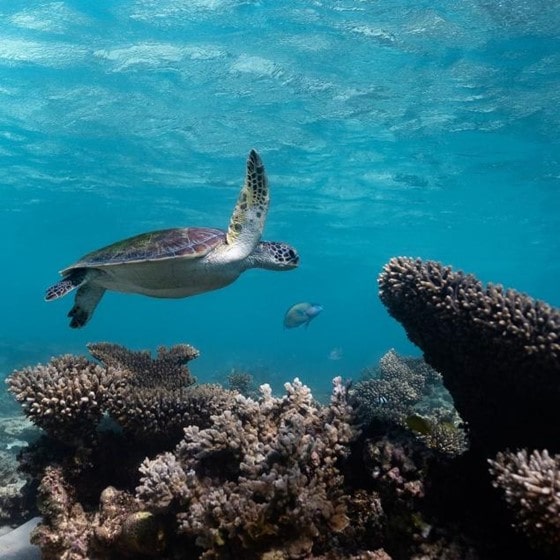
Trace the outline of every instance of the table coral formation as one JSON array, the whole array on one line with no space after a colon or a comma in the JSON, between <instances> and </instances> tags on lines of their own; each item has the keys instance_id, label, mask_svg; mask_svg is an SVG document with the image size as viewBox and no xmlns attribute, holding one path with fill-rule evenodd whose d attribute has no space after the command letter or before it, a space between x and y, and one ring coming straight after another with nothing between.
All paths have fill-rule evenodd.
<instances>
[{"instance_id":1,"label":"table coral formation","mask_svg":"<svg viewBox=\"0 0 560 560\"><path fill-rule=\"evenodd\" d=\"M109 368L114 368L118 370L129 372L133 385L148 388L155 388L163 385L168 388L181 388L194 384L196 380L191 374L187 366L188 362L199 356L199 351L187 344L180 344L168 348L161 346L157 349L157 354L154 359L149 351L132 351L121 345L106 343L91 343L87 345L91 355Z\"/></svg>"},{"instance_id":2,"label":"table coral formation","mask_svg":"<svg viewBox=\"0 0 560 560\"><path fill-rule=\"evenodd\" d=\"M190 345L182 344L167 348L160 346L154 359L148 351L132 351L119 345L107 343L88 344L89 352L108 368L112 368L115 372L111 389L105 400L107 413L127 432L139 438L164 439L176 442L181 437L183 426L190 424L205 426L209 424L211 416L229 407L234 397L234 393L223 389L219 385L209 384L197 385L187 365L189 361L198 357L199 352Z\"/></svg>"},{"instance_id":3,"label":"table coral formation","mask_svg":"<svg viewBox=\"0 0 560 560\"><path fill-rule=\"evenodd\" d=\"M411 341L422 348L426 361L442 374L445 385L453 397L456 408L468 425L471 443L491 453L510 447L534 446L539 447L558 446L560 441L560 423L556 420L560 400L560 311L541 301L535 300L526 295L491 284L485 286L472 275L457 272L437 262L398 257L390 260L379 276L380 297L392 316L403 324Z\"/></svg>"}]
</instances>

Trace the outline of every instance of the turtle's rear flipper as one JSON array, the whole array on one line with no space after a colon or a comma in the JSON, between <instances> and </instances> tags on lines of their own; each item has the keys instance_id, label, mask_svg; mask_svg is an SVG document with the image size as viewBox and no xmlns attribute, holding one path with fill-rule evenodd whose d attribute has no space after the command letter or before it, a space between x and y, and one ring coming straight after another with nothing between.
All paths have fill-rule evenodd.
<instances>
[{"instance_id":1,"label":"turtle's rear flipper","mask_svg":"<svg viewBox=\"0 0 560 560\"><path fill-rule=\"evenodd\" d=\"M79 287L84 282L86 274L86 270L80 269L71 272L56 284L48 288L45 295L45 301L51 301L64 296L71 291Z\"/></svg>"},{"instance_id":2,"label":"turtle's rear flipper","mask_svg":"<svg viewBox=\"0 0 560 560\"><path fill-rule=\"evenodd\" d=\"M95 309L105 292L105 289L96 285L92 285L88 283L80 287L77 292L74 305L68 314L68 317L71 317L70 326L72 328L79 328L85 326L92 316Z\"/></svg>"}]
</instances>

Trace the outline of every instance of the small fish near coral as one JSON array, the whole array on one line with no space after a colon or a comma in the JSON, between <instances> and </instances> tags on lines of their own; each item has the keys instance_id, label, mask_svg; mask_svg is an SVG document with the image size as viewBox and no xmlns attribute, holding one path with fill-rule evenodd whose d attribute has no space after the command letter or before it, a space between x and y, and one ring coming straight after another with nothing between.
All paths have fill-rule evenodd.
<instances>
[{"instance_id":1,"label":"small fish near coral","mask_svg":"<svg viewBox=\"0 0 560 560\"><path fill-rule=\"evenodd\" d=\"M286 312L283 323L285 328L295 328L303 325L307 328L310 322L322 312L323 308L320 304L303 302L292 305Z\"/></svg>"},{"instance_id":2,"label":"small fish near coral","mask_svg":"<svg viewBox=\"0 0 560 560\"><path fill-rule=\"evenodd\" d=\"M181 298L225 287L233 282L247 269L254 268L283 271L295 269L300 261L297 251L289 244L272 241L260 241L270 202L268 182L262 160L253 149L248 156L245 181L232 215L227 232L219 229L203 227L174 228L141 234L115 243L87 254L72 265L61 271L62 279L46 290L45 301L59 299L77 288L75 303L68 315L71 319L69 327L78 328L87 324L106 290L144 295L159 298Z\"/></svg>"},{"instance_id":3,"label":"small fish near coral","mask_svg":"<svg viewBox=\"0 0 560 560\"><path fill-rule=\"evenodd\" d=\"M327 356L327 359L333 361L338 361L342 359L343 359L344 355L342 348L338 347L334 347L336 348L331 349Z\"/></svg>"}]
</instances>

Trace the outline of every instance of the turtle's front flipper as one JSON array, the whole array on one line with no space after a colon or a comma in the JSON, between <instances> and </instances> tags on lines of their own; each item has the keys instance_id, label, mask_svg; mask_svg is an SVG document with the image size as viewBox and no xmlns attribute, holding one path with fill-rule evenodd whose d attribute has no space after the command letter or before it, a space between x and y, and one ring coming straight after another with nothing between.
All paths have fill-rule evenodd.
<instances>
[{"instance_id":1,"label":"turtle's front flipper","mask_svg":"<svg viewBox=\"0 0 560 560\"><path fill-rule=\"evenodd\" d=\"M85 280L86 274L86 269L76 269L78 270L73 270L66 276L56 284L48 288L45 295L45 301L51 301L64 296L71 291L81 286Z\"/></svg>"},{"instance_id":2,"label":"turtle's front flipper","mask_svg":"<svg viewBox=\"0 0 560 560\"><path fill-rule=\"evenodd\" d=\"M235 247L236 257L240 259L247 257L254 249L261 237L270 201L268 183L263 163L256 151L251 150L247 162L245 182L232 215L227 233L227 244Z\"/></svg>"},{"instance_id":3,"label":"turtle's front flipper","mask_svg":"<svg viewBox=\"0 0 560 560\"><path fill-rule=\"evenodd\" d=\"M105 289L94 284L87 283L80 287L76 294L74 305L68 314L71 317L70 328L79 328L84 326L88 322L100 300L105 292Z\"/></svg>"}]
</instances>

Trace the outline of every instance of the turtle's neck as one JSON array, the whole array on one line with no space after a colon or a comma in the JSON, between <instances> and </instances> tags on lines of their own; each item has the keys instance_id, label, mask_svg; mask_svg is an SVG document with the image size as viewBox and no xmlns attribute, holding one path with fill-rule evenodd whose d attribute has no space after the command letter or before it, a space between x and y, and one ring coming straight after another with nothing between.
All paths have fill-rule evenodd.
<instances>
[{"instance_id":1,"label":"turtle's neck","mask_svg":"<svg viewBox=\"0 0 560 560\"><path fill-rule=\"evenodd\" d=\"M295 269L298 265L299 261L299 257L296 250L290 245L282 242L268 241L259 242L253 251L243 262L246 268L259 268L278 271L283 271Z\"/></svg>"},{"instance_id":2,"label":"turtle's neck","mask_svg":"<svg viewBox=\"0 0 560 560\"><path fill-rule=\"evenodd\" d=\"M259 242L251 254L244 259L245 269L255 268L259 268L273 270L277 270L278 266L276 262L268 249L266 243Z\"/></svg>"}]
</instances>

